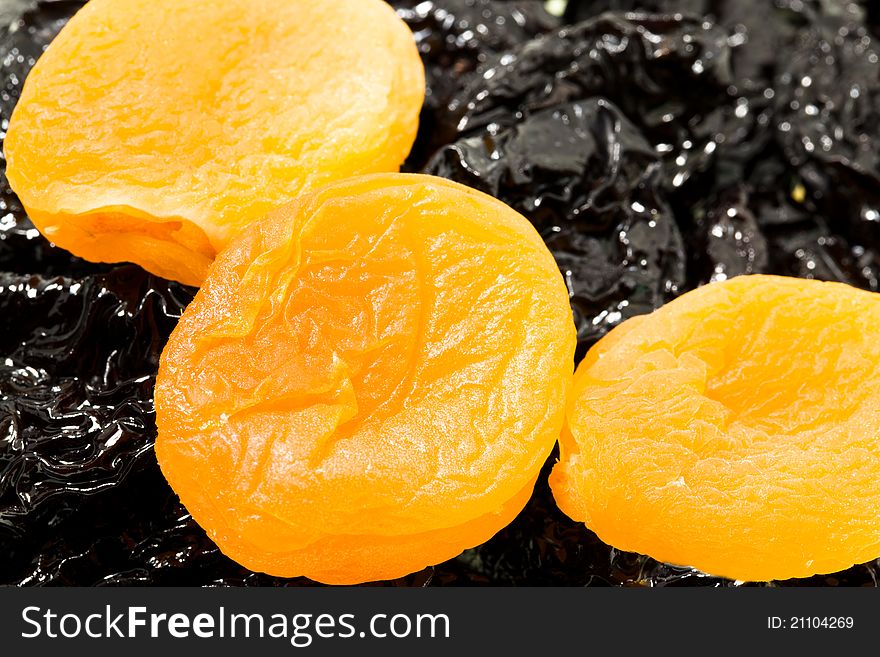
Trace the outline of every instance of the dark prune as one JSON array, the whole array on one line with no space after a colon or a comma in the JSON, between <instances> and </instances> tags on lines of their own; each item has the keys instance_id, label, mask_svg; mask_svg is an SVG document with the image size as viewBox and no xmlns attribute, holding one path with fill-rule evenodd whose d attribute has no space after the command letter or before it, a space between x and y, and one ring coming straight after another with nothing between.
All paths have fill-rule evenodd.
<instances>
[{"instance_id":1,"label":"dark prune","mask_svg":"<svg viewBox=\"0 0 880 657\"><path fill-rule=\"evenodd\" d=\"M853 246L842 237L833 233L824 221L818 218L786 230L766 230L772 256L773 273L800 277L843 282L872 291L880 290L880 258L876 247L868 248L858 245Z\"/></svg>"},{"instance_id":2,"label":"dark prune","mask_svg":"<svg viewBox=\"0 0 880 657\"><path fill-rule=\"evenodd\" d=\"M410 171L418 170L439 144L435 135L437 122L445 114L446 106L454 94L460 91L475 70L492 56L542 33L559 27L559 19L546 12L541 0L389 0L399 16L405 21L413 32L426 69L426 97L420 120L419 133L406 167Z\"/></svg>"},{"instance_id":3,"label":"dark prune","mask_svg":"<svg viewBox=\"0 0 880 657\"><path fill-rule=\"evenodd\" d=\"M711 0L576 0L567 4L563 19L570 23L578 22L590 19L603 12L639 12L661 14L669 14L680 13L702 16L710 12Z\"/></svg>"},{"instance_id":4,"label":"dark prune","mask_svg":"<svg viewBox=\"0 0 880 657\"><path fill-rule=\"evenodd\" d=\"M63 516L72 514L83 496L106 494L116 496L115 489L132 471L150 467L154 435L152 391L160 350L192 293L180 286L151 277L135 267L124 267L103 275L76 279L0 274L0 359L0 508L0 546L10 546L19 560L23 558L22 543L34 544L54 534ZM11 576L16 570L7 566L5 576Z\"/></svg>"},{"instance_id":5,"label":"dark prune","mask_svg":"<svg viewBox=\"0 0 880 657\"><path fill-rule=\"evenodd\" d=\"M766 273L769 263L769 249L767 241L748 203L749 198L745 189L741 187L723 192L716 198L693 208L693 230L689 231L693 256L691 262L696 271L692 272L701 281L717 281L744 274Z\"/></svg>"},{"instance_id":6,"label":"dark prune","mask_svg":"<svg viewBox=\"0 0 880 657\"><path fill-rule=\"evenodd\" d=\"M184 509L160 472L153 451L155 433L153 389L159 356L164 343L194 291L152 276L131 265L99 275L76 278L28 276L0 273L0 479L0 558L4 563L0 584L37 585L157 584L206 585L214 583L275 584L283 581L252 573L224 557Z\"/></svg>"},{"instance_id":7,"label":"dark prune","mask_svg":"<svg viewBox=\"0 0 880 657\"><path fill-rule=\"evenodd\" d=\"M693 189L694 196L702 196L708 175L723 178L718 184L733 185L741 176L741 163L763 148L769 132L757 122L763 100L759 97L741 96L734 83L730 66L731 47L726 32L697 18L605 14L597 18L535 39L490 62L467 88L450 103L451 115L444 126L452 139L486 129L495 130L514 125L527 115L561 103L600 97L610 100L640 129L650 144L664 157L663 185L678 195ZM716 166L722 150L728 154L725 169Z\"/></svg>"},{"instance_id":8,"label":"dark prune","mask_svg":"<svg viewBox=\"0 0 880 657\"><path fill-rule=\"evenodd\" d=\"M490 57L539 34L558 27L560 21L546 12L540 0L390 0L399 15L412 30L426 66L427 88L426 107L442 107L463 86L462 81Z\"/></svg>"},{"instance_id":9,"label":"dark prune","mask_svg":"<svg viewBox=\"0 0 880 657\"><path fill-rule=\"evenodd\" d=\"M647 203L624 192L613 201L606 196L602 214L624 216L644 208L660 217L637 224L643 228L630 235L623 223L622 239L605 243L603 257L568 243L568 230L554 236L545 231L545 238L569 277L574 273L579 289L573 289L574 304L583 348L622 318L646 312L684 289L684 250L678 240L664 235L678 234L667 201L677 213L679 222L691 232L699 202L739 185L755 155L765 149L773 134L766 114L769 100L755 90L739 93L729 64L732 46L726 33L697 18L607 14L531 41L490 62L451 105L456 122L446 127L464 139L446 150L446 170L437 167L437 157L427 169L479 187L518 207L542 229L545 222L532 209L515 205L519 187L529 189L528 174L522 182L510 174L498 179L490 172L510 165L495 147L498 138L529 123L535 115L572 100L611 99L642 142L642 158L618 173L614 158L606 159L606 172L581 171L581 178L607 178L639 190L655 190ZM609 308L600 294L604 280L617 268L629 269L635 263L641 273L632 292L615 301L637 302L623 308ZM529 130L530 143L513 167L528 167L532 152L542 160L563 157L575 147L560 149L535 130ZM535 183L533 203L545 214L560 213L555 187L543 185L571 178L559 171ZM727 263L729 271L747 271L756 264ZM473 159L482 140L489 157ZM467 149L458 160L465 163L459 166L450 148ZM604 262L611 264L601 272L596 269ZM755 243L762 241L755 227ZM614 285L628 286L626 279ZM714 239L716 252L722 244Z\"/></svg>"},{"instance_id":10,"label":"dark prune","mask_svg":"<svg viewBox=\"0 0 880 657\"><path fill-rule=\"evenodd\" d=\"M815 206L817 212L827 218L833 230L856 243L876 244L880 236L880 94L877 72L880 62L880 45L864 26L853 25L840 20L827 20L815 23L804 33L786 68L779 75L776 98L776 126L779 140L792 167L797 170L807 196Z\"/></svg>"},{"instance_id":11,"label":"dark prune","mask_svg":"<svg viewBox=\"0 0 880 657\"><path fill-rule=\"evenodd\" d=\"M724 20L750 19L751 27L728 23L722 33L690 18L607 15L532 41L490 62L452 104L456 112L446 124L447 136L458 139L434 158L428 169L487 190L519 208L541 227L548 217L559 212L559 189L565 190L564 162L573 159L554 129L546 129L544 149L536 147L535 117L546 118L565 103L605 96L613 100L666 162L659 181L689 242L687 287L738 274L763 271L847 281L870 289L876 285L877 259L870 248L850 244L821 213L803 182L804 171L787 157L777 137L776 120L780 60L777 47L794 43L813 22L831 20L825 14L835 6L780 1L772 4L727 3ZM456 581L450 571L469 581L553 583L728 586L732 582L607 548L581 527L553 515L542 478L528 507L511 526L435 574L435 580ZM848 583L876 585L876 561L840 574L782 583L787 585ZM559 186L547 185L552 176L545 174L547 153L555 153ZM657 123L651 109L665 104L676 109ZM511 158L511 144L520 145L525 135L532 136L528 148ZM848 22L852 13L835 12ZM571 38L577 30L586 39Z\"/></svg>"},{"instance_id":12,"label":"dark prune","mask_svg":"<svg viewBox=\"0 0 880 657\"><path fill-rule=\"evenodd\" d=\"M554 255L567 282L578 331L581 353L621 320L653 310L675 295L684 284L684 249L672 213L659 187L660 157L642 135L608 100L595 99L577 103L567 103L535 112L511 128L490 130L461 139L438 152L425 170L472 186L506 202L532 220Z\"/></svg>"},{"instance_id":13,"label":"dark prune","mask_svg":"<svg viewBox=\"0 0 880 657\"><path fill-rule=\"evenodd\" d=\"M687 124L699 124L717 105L731 81L726 59L726 34L696 19L675 19L659 17L606 14L594 20L572 26L528 42L491 61L451 105L454 133L465 135L474 130L489 126L509 127L530 113L561 103L601 96L611 100L656 143L679 144L687 139Z\"/></svg>"},{"instance_id":14,"label":"dark prune","mask_svg":"<svg viewBox=\"0 0 880 657\"><path fill-rule=\"evenodd\" d=\"M880 5L874 0L861 0L861 4L863 5L863 9L866 13L866 23L875 35L880 35Z\"/></svg>"},{"instance_id":15,"label":"dark prune","mask_svg":"<svg viewBox=\"0 0 880 657\"><path fill-rule=\"evenodd\" d=\"M26 216L16 200L9 199L4 208L5 214L0 215L0 271L12 272L20 274L39 273L47 276L66 275L82 275L111 271L111 266L99 263L92 263L72 256L67 252L53 245L44 239Z\"/></svg>"},{"instance_id":16,"label":"dark prune","mask_svg":"<svg viewBox=\"0 0 880 657\"><path fill-rule=\"evenodd\" d=\"M804 12L809 12L822 0L768 0L764 2L735 0L587 0L583 2L568 2L566 20L572 22L586 20L606 11L643 13L647 12L668 15L681 14L700 18L724 28L730 36L730 43L734 47L731 58L737 85L764 84L771 82L779 61L779 53L791 45L799 30L809 21Z\"/></svg>"}]
</instances>

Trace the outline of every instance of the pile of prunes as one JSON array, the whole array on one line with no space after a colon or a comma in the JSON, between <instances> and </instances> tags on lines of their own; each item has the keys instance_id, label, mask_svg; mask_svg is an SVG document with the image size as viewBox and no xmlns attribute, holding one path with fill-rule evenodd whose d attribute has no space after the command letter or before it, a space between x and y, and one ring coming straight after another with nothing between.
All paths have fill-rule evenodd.
<instances>
[{"instance_id":1,"label":"pile of prunes","mask_svg":"<svg viewBox=\"0 0 880 657\"><path fill-rule=\"evenodd\" d=\"M606 332L628 317L649 312L695 286L745 273L770 273L839 281L877 292L880 280L880 11L868 0L573 0L546 4L563 15L552 15L539 0L391 0L415 34L426 68L428 85L417 142L404 169L444 176L490 193L531 219L555 257L569 289L579 340L577 359ZM0 563L0 585L311 585L307 579L280 579L248 571L223 556L183 508L158 470L153 450L155 428L152 392L161 348L195 290L148 274L136 266L87 263L49 244L34 228L0 172ZM447 562L385 585L452 585L738 585L733 582L615 550L557 510L546 480L555 455L547 463L531 500L514 522L486 543ZM25 77L47 44L84 2L73 0L32 0L29 7L0 37L0 126L4 132ZM831 575L768 585L878 585L879 561Z\"/></svg>"}]
</instances>

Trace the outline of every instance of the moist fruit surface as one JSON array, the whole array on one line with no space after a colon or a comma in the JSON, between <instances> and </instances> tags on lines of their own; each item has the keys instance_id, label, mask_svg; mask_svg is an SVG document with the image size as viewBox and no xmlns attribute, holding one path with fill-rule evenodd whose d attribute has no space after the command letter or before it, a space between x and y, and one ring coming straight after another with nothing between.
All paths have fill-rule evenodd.
<instances>
[{"instance_id":1,"label":"moist fruit surface","mask_svg":"<svg viewBox=\"0 0 880 657\"><path fill-rule=\"evenodd\" d=\"M418 36L431 90L420 127L421 146L407 161L408 170L421 171L436 147L444 154L427 170L495 194L535 223L566 277L578 326L579 356L622 320L647 311L702 283L752 271L840 281L871 290L880 289L880 186L877 58L880 54L880 6L867 0L778 0L572 0L563 20L548 21L540 0L395 0L391 3ZM159 350L191 293L123 267L84 261L50 244L33 226L7 182L0 159L0 332L12 337L1 356L0 401L0 583L16 585L313 585L306 578L286 579L253 572L224 557L171 491L153 456L153 385ZM610 547L558 509L546 482L555 454L546 463L530 501L514 521L487 541L448 561L381 584L387 586L535 585L618 586L740 586L738 582ZM17 0L0 9L0 17L28 8L0 31L0 121L8 121L34 61L84 0ZM880 580L880 561L874 559L837 573L766 583L771 586L876 586ZM584 27L532 40L539 33L583 20ZM135 321L130 333L115 323ZM446 109L451 94L458 110Z\"/></svg>"},{"instance_id":2,"label":"moist fruit surface","mask_svg":"<svg viewBox=\"0 0 880 657\"><path fill-rule=\"evenodd\" d=\"M599 342L578 367L561 447L561 459L550 478L560 508L595 531L603 541L620 548L738 580L773 580L833 572L880 556L880 403L880 343L877 339L880 296L841 284L757 275L740 277L694 290L651 314L626 321Z\"/></svg>"},{"instance_id":3,"label":"moist fruit surface","mask_svg":"<svg viewBox=\"0 0 880 657\"><path fill-rule=\"evenodd\" d=\"M242 234L219 257L199 294L188 308L163 353L156 390L159 464L184 504L225 553L251 569L284 576L305 575L328 583L348 583L397 577L444 560L482 542L510 522L528 500L541 467L559 435L573 366L575 334L563 279L537 232L522 216L491 197L443 179L409 174L377 174L339 182L274 213Z\"/></svg>"},{"instance_id":4,"label":"moist fruit surface","mask_svg":"<svg viewBox=\"0 0 880 657\"><path fill-rule=\"evenodd\" d=\"M216 253L244 226L307 189L349 175L398 169L412 146L424 95L424 72L411 31L381 0L188 0L93 0L73 17L31 71L10 122L5 142L9 181L37 227L55 243L86 259L105 262L132 261L161 276L199 285Z\"/></svg>"}]
</instances>

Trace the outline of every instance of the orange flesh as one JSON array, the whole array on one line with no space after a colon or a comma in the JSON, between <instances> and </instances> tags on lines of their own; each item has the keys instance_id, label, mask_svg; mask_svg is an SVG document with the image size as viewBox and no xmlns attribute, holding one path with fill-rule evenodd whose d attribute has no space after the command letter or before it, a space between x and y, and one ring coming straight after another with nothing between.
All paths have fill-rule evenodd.
<instances>
[{"instance_id":1,"label":"orange flesh","mask_svg":"<svg viewBox=\"0 0 880 657\"><path fill-rule=\"evenodd\" d=\"M602 540L618 548L738 580L763 581L834 572L880 556L880 339L880 296L840 284L767 276L748 276L706 286L681 297L652 314L627 321L599 342L577 369L559 459L550 481L560 509L595 531Z\"/></svg>"},{"instance_id":2,"label":"orange flesh","mask_svg":"<svg viewBox=\"0 0 880 657\"><path fill-rule=\"evenodd\" d=\"M341 181L274 213L242 234L219 256L199 294L185 312L162 355L156 390L158 434L156 450L163 472L188 509L226 554L248 567L281 576L305 575L328 583L349 583L398 577L449 558L488 539L524 506L538 473L561 430L575 347L575 332L563 278L538 234L525 219L493 198L441 179L418 175L384 174Z\"/></svg>"},{"instance_id":3,"label":"orange flesh","mask_svg":"<svg viewBox=\"0 0 880 657\"><path fill-rule=\"evenodd\" d=\"M54 243L94 261L133 261L158 275L200 285L213 258L243 226L309 189L355 174L397 170L412 146L424 93L424 72L411 32L386 3L376 0L91 0L65 27L31 71L11 119L4 144L9 182L38 228Z\"/></svg>"}]
</instances>

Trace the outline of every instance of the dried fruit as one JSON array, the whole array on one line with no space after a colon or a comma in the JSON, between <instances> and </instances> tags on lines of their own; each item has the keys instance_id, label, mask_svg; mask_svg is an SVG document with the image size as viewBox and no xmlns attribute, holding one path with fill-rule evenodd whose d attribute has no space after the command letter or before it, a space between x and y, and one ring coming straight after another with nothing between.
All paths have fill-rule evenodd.
<instances>
[{"instance_id":1,"label":"dried fruit","mask_svg":"<svg viewBox=\"0 0 880 657\"><path fill-rule=\"evenodd\" d=\"M730 50L724 31L696 19L608 14L531 40L493 58L452 102L442 131L448 140L458 139L438 153L424 170L485 189L519 209L538 227L566 276L579 331L579 357L608 330L627 317L652 310L686 289L685 266L687 256L673 212L684 191L699 190L700 198L706 194L705 178L714 173L720 142L740 160L750 151L752 114L738 116L731 91ZM727 165L724 178L739 180L741 170Z\"/></svg>"},{"instance_id":2,"label":"dried fruit","mask_svg":"<svg viewBox=\"0 0 880 657\"><path fill-rule=\"evenodd\" d=\"M105 519L88 511L96 506L113 509L112 500L122 501L120 492L133 480L143 480L156 463L152 453L154 434L152 391L160 350L192 293L178 285L163 281L129 265L103 275L71 278L0 273L0 441L0 555L5 563L0 584L17 577L35 583L52 579L54 560L41 554L50 543L75 544L82 533L87 535L74 554L86 551L98 540L89 533L128 515L116 508ZM125 528L114 527L104 534L118 541Z\"/></svg>"},{"instance_id":3,"label":"dried fruit","mask_svg":"<svg viewBox=\"0 0 880 657\"><path fill-rule=\"evenodd\" d=\"M426 97L419 123L418 137L407 162L408 170L419 170L426 160L444 141L438 140L437 127L447 119L447 105L454 95L462 90L475 73L478 66L486 63L491 57L542 33L559 27L559 19L547 13L541 0L390 0L398 15L412 30L425 66L426 78Z\"/></svg>"},{"instance_id":4,"label":"dried fruit","mask_svg":"<svg viewBox=\"0 0 880 657\"><path fill-rule=\"evenodd\" d=\"M880 416L875 401L880 391L880 348L875 337L880 315L880 296L841 284L771 276L743 276L694 290L649 315L629 320L600 340L578 367L561 445L561 460L550 476L554 494L564 513L583 522L610 545L733 579L764 581L833 572L880 556L880 523L876 511L880 497Z\"/></svg>"},{"instance_id":5,"label":"dried fruit","mask_svg":"<svg viewBox=\"0 0 880 657\"><path fill-rule=\"evenodd\" d=\"M544 49L539 60L522 60L515 68L533 61L546 89L564 99L559 105L610 101L664 160L655 195L669 206L685 240L686 277L679 291L741 272L764 272L843 281L869 289L880 290L880 244L862 221L861 205L871 209L870 184L850 184L852 164L867 161L846 143L876 141L868 105L845 104L853 82L858 77L860 101L876 95L877 75L853 57L861 39L868 59L877 48L876 37L859 35L859 24L880 35L880 5L861 1L866 18L851 12L856 3L843 0L587 0L569 3L569 23L610 9L660 10L667 18L639 21L620 38L619 20L603 21L594 38L620 47L595 49L609 66L594 68L582 94L554 80L570 78L565 57L555 65ZM58 450L49 456L82 465L76 488L67 494L40 497L37 505L0 510L0 584L309 585L308 579L286 580L253 573L224 557L179 503L160 472L149 448L154 436L151 385L122 385L111 404L106 390L96 411L95 390L46 367L46 376L14 389L15 405L0 409L0 422L27 423L32 451L0 429L0 473L0 494L13 495L20 478L26 490L54 485L54 471L39 467L49 445ZM80 380L98 381L108 369L116 381L155 375L155 356L139 350L151 338L159 347L180 308L161 280L114 271L112 285L96 274L112 267L85 262L49 244L33 227L0 172L0 270L25 274L0 293L0 333L16 334L43 363L44 332L58 328L51 342L60 352L69 346L84 357L75 369ZM395 586L447 585L736 586L737 582L614 549L557 509L547 483L547 464L530 501L514 521L484 543L451 560L384 584ZM430 86L455 95L484 73L480 69L458 76L441 70L440 62L453 62L457 71L519 55L517 43L548 26L537 2L497 0L392 1L418 36ZM0 123L8 120L31 64L83 0L29 0L27 12L9 29L0 29ZM668 84L662 89L680 132L711 137L669 149L662 132L645 126L641 104L619 93L633 77L662 85L665 66L672 82L696 76L689 84ZM111 459L138 464L93 487L78 484L103 473L83 461L83 446L128 417L137 416L139 436L114 443ZM461 135L447 129L459 119L428 101L423 119L431 148L492 135L492 123ZM839 573L768 583L772 586L877 586L880 564L876 559ZM504 107L502 94L495 95L506 131L528 123L528 147L543 164L554 148L539 136L528 103ZM136 315L134 332L109 324L114 311L103 306L122 293L129 308L149 309L159 301L160 316ZM529 187L519 179L517 158L504 157L512 181L499 178L499 193L509 203ZM599 317L596 336L613 326L612 315L591 314L582 299L576 302L586 326ZM803 135L819 146L831 136L833 157L804 157ZM537 183L536 200L553 207L555 190L548 175ZM695 33L693 21L676 21L671 15L678 12L708 11ZM633 181L657 165L647 158L623 179ZM31 274L64 275L63 281L31 283ZM479 149L461 148L471 168L479 165ZM16 381L24 360L0 374ZM674 33L682 30L694 46L679 45ZM589 268L588 257L580 256L571 272ZM415 154L408 164L421 168L426 151ZM73 424L87 432L88 440L69 432ZM62 405L51 392L57 385L64 390ZM598 178L620 180L621 172L606 172ZM803 73L809 71L812 85L803 87ZM552 115L555 105L533 112ZM686 111L694 105L716 111ZM720 27L723 44L713 46ZM814 121L812 104L823 113ZM684 184L672 185L679 172Z\"/></svg>"},{"instance_id":6,"label":"dried fruit","mask_svg":"<svg viewBox=\"0 0 880 657\"><path fill-rule=\"evenodd\" d=\"M425 63L427 80L426 106L434 111L444 107L474 71L491 57L542 33L559 27L559 19L546 12L540 0L390 0L398 15L412 30Z\"/></svg>"},{"instance_id":7,"label":"dried fruit","mask_svg":"<svg viewBox=\"0 0 880 657\"><path fill-rule=\"evenodd\" d=\"M597 98L611 100L659 152L665 154L666 174L671 189L676 189L713 166L719 141L742 142L753 119L752 115L738 116L730 90L733 80L729 63L730 49L725 31L690 16L677 19L667 16L605 14L592 20L570 26L519 45L491 60L462 92L453 99L445 128L450 139L508 128L533 113L568 102Z\"/></svg>"},{"instance_id":8,"label":"dried fruit","mask_svg":"<svg viewBox=\"0 0 880 657\"><path fill-rule=\"evenodd\" d=\"M780 74L780 92L775 95L778 139L789 161L798 169L802 187L800 195L813 201L819 215L835 219L837 231L856 244L876 244L880 239L880 114L880 88L876 74L880 56L880 44L864 26L835 21L829 24L819 24L804 33Z\"/></svg>"},{"instance_id":9,"label":"dried fruit","mask_svg":"<svg viewBox=\"0 0 880 657\"><path fill-rule=\"evenodd\" d=\"M52 241L85 258L96 261L133 261L158 275L198 285L214 257L244 225L313 186L354 174L397 170L412 146L424 93L424 71L411 33L390 7L378 0L341 0L332 4L307 0L195 0L181 4L175 0L92 0L68 23L30 73L11 120L5 142L9 181L38 228Z\"/></svg>"},{"instance_id":10,"label":"dried fruit","mask_svg":"<svg viewBox=\"0 0 880 657\"><path fill-rule=\"evenodd\" d=\"M402 174L378 174L338 182L256 223L223 252L163 351L156 391L159 463L186 507L226 554L252 569L285 576L304 575L332 584L399 577L451 557L489 538L521 510L558 435L571 376L575 336L564 283L541 238L523 217L489 196L439 178Z\"/></svg>"},{"instance_id":11,"label":"dried fruit","mask_svg":"<svg viewBox=\"0 0 880 657\"><path fill-rule=\"evenodd\" d=\"M425 170L471 186L502 200L531 220L546 242L566 280L578 333L580 355L620 320L649 312L677 294L685 282L685 249L660 183L661 159L635 126L611 102L602 99L562 104L529 115L512 128L463 138L440 150Z\"/></svg>"}]
</instances>

